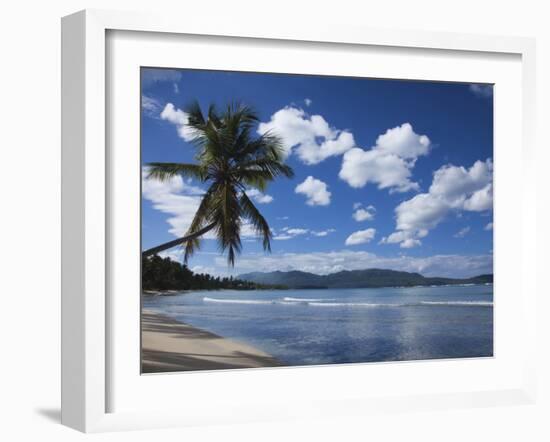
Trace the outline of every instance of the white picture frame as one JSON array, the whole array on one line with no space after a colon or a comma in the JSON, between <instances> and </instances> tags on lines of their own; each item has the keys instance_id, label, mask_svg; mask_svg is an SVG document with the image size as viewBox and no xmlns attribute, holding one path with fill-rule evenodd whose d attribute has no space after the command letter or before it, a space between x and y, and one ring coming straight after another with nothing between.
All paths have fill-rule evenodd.
<instances>
[{"instance_id":1,"label":"white picture frame","mask_svg":"<svg viewBox=\"0 0 550 442\"><path fill-rule=\"evenodd\" d=\"M358 415L381 410L389 412L419 409L469 407L533 402L536 392L534 347L526 339L524 354L518 355L521 372L510 384L484 389L478 385L452 392L440 387L424 394L396 393L348 396L333 390L324 397L303 398L302 406L292 406L281 401L259 406L253 402L254 390L237 401L230 410L208 404L212 412L207 415L200 406L193 413L180 407L147 410L113 411L109 405L109 393L113 387L109 374L113 358L108 338L113 319L108 300L109 274L110 211L108 137L106 122L110 116L106 70L108 62L107 37L109 32L154 32L162 35L199 36L268 40L288 44L303 42L326 45L375 47L379 49L400 48L404 51L422 49L443 53L470 53L481 59L487 54L505 54L519 58L521 67L521 121L517 121L521 135L520 145L512 154L521 158L522 169L521 206L517 220L522 229L514 252L521 266L515 281L522 294L520 323L525 337L534 336L537 288L535 283L536 231L536 198L534 176L530 171L534 166L535 47L533 39L455 34L349 28L344 26L309 25L296 28L291 25L213 22L199 17L183 24L177 17L157 16L150 14L87 10L62 18L62 374L62 424L87 432L194 425L336 415ZM346 375L359 376L363 366L356 364L353 368L334 367L323 375L334 376L337 370L347 370ZM232 375L232 382L245 382L246 370ZM274 376L275 371L261 371L261 382ZM176 376L166 376L175 382Z\"/></svg>"}]
</instances>

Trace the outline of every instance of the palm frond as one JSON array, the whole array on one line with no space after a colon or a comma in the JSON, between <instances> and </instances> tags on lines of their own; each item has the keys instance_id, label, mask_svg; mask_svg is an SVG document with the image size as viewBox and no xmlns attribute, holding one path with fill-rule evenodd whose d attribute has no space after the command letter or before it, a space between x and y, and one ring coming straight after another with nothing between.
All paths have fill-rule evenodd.
<instances>
[{"instance_id":1,"label":"palm frond","mask_svg":"<svg viewBox=\"0 0 550 442\"><path fill-rule=\"evenodd\" d=\"M217 124L219 138L233 159L241 147L243 141L245 142L250 139L250 135L254 125L259 120L256 114L250 107L237 103L228 104L225 112L221 117L216 115L219 119L219 124Z\"/></svg>"},{"instance_id":2,"label":"palm frond","mask_svg":"<svg viewBox=\"0 0 550 442\"><path fill-rule=\"evenodd\" d=\"M259 159L255 159L239 165L236 171L236 175L243 175L249 176L255 172L261 173L261 176L271 181L280 176L284 176L290 178L294 177L294 172L292 168L286 164L269 158L261 158Z\"/></svg>"},{"instance_id":3,"label":"palm frond","mask_svg":"<svg viewBox=\"0 0 550 442\"><path fill-rule=\"evenodd\" d=\"M252 140L250 137L239 140L240 149L237 157L239 161L242 161L254 158L258 156L269 156L274 159L279 161L283 161L285 152L282 140L277 136L271 132L267 132L262 135Z\"/></svg>"},{"instance_id":4,"label":"palm frond","mask_svg":"<svg viewBox=\"0 0 550 442\"><path fill-rule=\"evenodd\" d=\"M147 164L148 168L147 178L153 178L162 181L166 181L177 175L184 177L197 179L203 181L205 176L205 172L201 165L181 163L164 163L154 162Z\"/></svg>"},{"instance_id":5,"label":"palm frond","mask_svg":"<svg viewBox=\"0 0 550 442\"><path fill-rule=\"evenodd\" d=\"M227 145L225 141L219 125L209 117L209 119L200 133L194 141L195 143L200 149L198 157L199 161L204 164L210 164L227 157Z\"/></svg>"},{"instance_id":6,"label":"palm frond","mask_svg":"<svg viewBox=\"0 0 550 442\"><path fill-rule=\"evenodd\" d=\"M212 216L217 225L216 230L218 241L218 245L221 252L228 251L228 261L229 265L233 266L235 253L240 253L242 246L240 237L241 219L241 209L237 193L235 186L226 183L221 186L213 197L213 202L214 212Z\"/></svg>"},{"instance_id":7,"label":"palm frond","mask_svg":"<svg viewBox=\"0 0 550 442\"><path fill-rule=\"evenodd\" d=\"M231 109L231 120L235 130L249 128L253 127L259 120L258 114L252 107L238 103L233 103L235 104L229 106Z\"/></svg>"},{"instance_id":8,"label":"palm frond","mask_svg":"<svg viewBox=\"0 0 550 442\"><path fill-rule=\"evenodd\" d=\"M216 190L216 186L211 186L207 191L202 199L185 236L190 235L198 231L210 222L212 222L211 218L212 210L212 197ZM189 258L193 255L196 250L200 249L200 239L198 238L186 242L184 250L184 263L187 263Z\"/></svg>"},{"instance_id":9,"label":"palm frond","mask_svg":"<svg viewBox=\"0 0 550 442\"><path fill-rule=\"evenodd\" d=\"M201 239L197 238L186 242L184 248L184 264L188 264L188 259L198 250L200 249L200 240Z\"/></svg>"},{"instance_id":10,"label":"palm frond","mask_svg":"<svg viewBox=\"0 0 550 442\"><path fill-rule=\"evenodd\" d=\"M272 174L266 171L258 170L243 170L238 172L238 179L243 188L252 187L257 189L263 192L266 190L268 182L272 179Z\"/></svg>"},{"instance_id":11,"label":"palm frond","mask_svg":"<svg viewBox=\"0 0 550 442\"><path fill-rule=\"evenodd\" d=\"M214 104L209 105L208 114L208 122L213 124L217 127L221 127L221 119Z\"/></svg>"},{"instance_id":12,"label":"palm frond","mask_svg":"<svg viewBox=\"0 0 550 442\"><path fill-rule=\"evenodd\" d=\"M201 131L206 123L206 121L202 113L199 103L195 100L185 107L185 111L188 117L187 125L196 130Z\"/></svg>"},{"instance_id":13,"label":"palm frond","mask_svg":"<svg viewBox=\"0 0 550 442\"><path fill-rule=\"evenodd\" d=\"M243 212L243 216L251 222L256 232L261 236L264 250L271 252L270 242L272 235L270 227L265 219L246 194L245 192L242 192L240 199L240 203Z\"/></svg>"}]
</instances>

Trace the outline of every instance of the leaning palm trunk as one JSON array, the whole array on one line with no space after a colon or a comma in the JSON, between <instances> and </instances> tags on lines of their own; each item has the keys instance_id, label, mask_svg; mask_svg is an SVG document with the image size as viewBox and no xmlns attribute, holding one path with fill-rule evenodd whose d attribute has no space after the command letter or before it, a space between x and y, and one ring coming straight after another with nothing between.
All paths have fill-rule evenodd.
<instances>
[{"instance_id":1,"label":"leaning palm trunk","mask_svg":"<svg viewBox=\"0 0 550 442\"><path fill-rule=\"evenodd\" d=\"M155 247L149 249L142 252L142 257L147 257L182 244L195 240L215 227L216 223L212 223L207 226L191 234L185 236L165 243Z\"/></svg>"}]
</instances>

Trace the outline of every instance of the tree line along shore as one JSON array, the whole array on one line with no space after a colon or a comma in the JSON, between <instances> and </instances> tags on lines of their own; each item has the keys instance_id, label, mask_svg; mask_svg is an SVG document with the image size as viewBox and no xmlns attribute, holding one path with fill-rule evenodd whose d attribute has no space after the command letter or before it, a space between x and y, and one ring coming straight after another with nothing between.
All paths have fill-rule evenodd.
<instances>
[{"instance_id":1,"label":"tree line along shore","mask_svg":"<svg viewBox=\"0 0 550 442\"><path fill-rule=\"evenodd\" d=\"M142 291L146 294L152 294L161 291L207 290L217 290L221 289L244 290L275 289L283 289L287 287L277 284L263 284L235 278L233 276L225 277L215 277L206 273L195 273L186 266L167 257L163 258L157 255L142 258Z\"/></svg>"}]
</instances>

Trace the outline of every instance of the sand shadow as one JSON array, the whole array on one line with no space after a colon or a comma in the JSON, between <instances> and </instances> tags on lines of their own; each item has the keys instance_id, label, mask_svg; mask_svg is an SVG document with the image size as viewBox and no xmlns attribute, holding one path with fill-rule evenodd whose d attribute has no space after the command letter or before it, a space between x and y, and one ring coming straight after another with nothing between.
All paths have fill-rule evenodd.
<instances>
[{"instance_id":1,"label":"sand shadow","mask_svg":"<svg viewBox=\"0 0 550 442\"><path fill-rule=\"evenodd\" d=\"M212 354L202 354L166 352L146 349L142 353L142 373L159 373L166 372L228 369L262 367L275 367L282 366L281 362L270 356L265 356L255 355L238 351L231 355L223 354L218 355ZM213 357L223 359L222 361L209 359Z\"/></svg>"}]
</instances>

